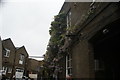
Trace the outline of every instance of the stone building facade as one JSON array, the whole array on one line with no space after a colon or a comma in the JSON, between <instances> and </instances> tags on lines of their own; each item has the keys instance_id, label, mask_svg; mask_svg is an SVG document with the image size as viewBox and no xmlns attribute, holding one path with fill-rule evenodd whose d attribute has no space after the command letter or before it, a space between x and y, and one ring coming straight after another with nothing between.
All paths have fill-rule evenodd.
<instances>
[{"instance_id":1,"label":"stone building facade","mask_svg":"<svg viewBox=\"0 0 120 80\"><path fill-rule=\"evenodd\" d=\"M65 45L60 48L60 53L64 56L59 59L55 62L58 64L63 68L62 71L62 72L66 73L64 75L62 74L59 75L59 72L57 75L58 78L63 78L70 77L74 79L76 78L79 79L87 79L104 80L109 79L113 80L117 80L118 79L120 74L119 70L120 64L118 61L119 61L119 50L120 38L119 40L120 32L120 28L119 30L120 22L120 7L119 2L113 2L115 3L109 2L65 2L62 7L59 13L64 12L66 15L67 24L66 35L64 44Z\"/></svg>"}]
</instances>

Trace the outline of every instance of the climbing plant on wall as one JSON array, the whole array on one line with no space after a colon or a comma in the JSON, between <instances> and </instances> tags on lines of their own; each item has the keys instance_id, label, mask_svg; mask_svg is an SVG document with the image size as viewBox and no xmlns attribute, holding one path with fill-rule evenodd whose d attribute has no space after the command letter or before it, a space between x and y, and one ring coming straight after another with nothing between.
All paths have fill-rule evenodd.
<instances>
[{"instance_id":1,"label":"climbing plant on wall","mask_svg":"<svg viewBox=\"0 0 120 80\"><path fill-rule=\"evenodd\" d=\"M65 37L66 27L66 14L64 13L59 13L58 15L54 16L54 21L51 22L51 26L49 31L50 37L51 35L49 42L48 46L49 46L47 50L48 50L48 53L52 53L53 55L57 54L57 53L59 49L59 47L63 45L63 38Z\"/></svg>"}]
</instances>

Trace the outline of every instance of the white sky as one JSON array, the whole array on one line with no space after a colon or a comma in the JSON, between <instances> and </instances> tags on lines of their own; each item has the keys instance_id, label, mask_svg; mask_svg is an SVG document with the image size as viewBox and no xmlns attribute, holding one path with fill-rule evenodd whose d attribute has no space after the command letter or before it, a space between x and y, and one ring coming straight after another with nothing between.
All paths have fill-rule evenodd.
<instances>
[{"instance_id":1,"label":"white sky","mask_svg":"<svg viewBox=\"0 0 120 80\"><path fill-rule=\"evenodd\" d=\"M58 14L65 0L3 0L3 2L0 9L0 35L2 39L4 39L11 38L13 42L16 47L20 47L24 45L26 48L26 49L30 56L43 56L41 55L45 54L47 45L50 37L49 34L49 29L51 21L53 21L54 16Z\"/></svg>"}]
</instances>

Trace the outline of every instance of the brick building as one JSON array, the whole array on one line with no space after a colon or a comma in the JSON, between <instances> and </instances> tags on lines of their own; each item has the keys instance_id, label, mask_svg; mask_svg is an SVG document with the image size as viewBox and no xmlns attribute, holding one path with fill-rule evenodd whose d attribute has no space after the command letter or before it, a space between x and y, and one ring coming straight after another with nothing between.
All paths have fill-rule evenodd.
<instances>
[{"instance_id":1,"label":"brick building","mask_svg":"<svg viewBox=\"0 0 120 80\"><path fill-rule=\"evenodd\" d=\"M1 58L0 63L1 63L0 67L1 65L1 72L2 78L3 80L8 79L12 80L13 78L14 77L20 79L22 79L24 76L29 77L30 77L29 74L34 74L30 76L35 77L37 73L37 77L36 80L37 78L40 79L42 77L43 61L39 61L34 59L28 58L29 56L27 51L25 47L24 46L20 47L15 47L11 39L10 38L3 40L2 40L0 43L1 44L0 51L2 51L1 54L3 56L0 56Z\"/></svg>"},{"instance_id":2,"label":"brick building","mask_svg":"<svg viewBox=\"0 0 120 80\"><path fill-rule=\"evenodd\" d=\"M15 47L11 39L9 37L8 39L2 40L2 69L3 73L2 71L3 77L4 78L12 79L14 75L15 76L17 77L15 78L22 78L23 75L27 75L26 70L27 60L29 55L28 54L24 46L20 47Z\"/></svg>"},{"instance_id":3,"label":"brick building","mask_svg":"<svg viewBox=\"0 0 120 80\"><path fill-rule=\"evenodd\" d=\"M4 76L8 78L12 78L12 73L14 65L15 51L15 47L11 39L9 38L2 41L2 62L3 74L3 78Z\"/></svg>"},{"instance_id":4,"label":"brick building","mask_svg":"<svg viewBox=\"0 0 120 80\"><path fill-rule=\"evenodd\" d=\"M1 36L0 39L0 79L2 79L2 45Z\"/></svg>"},{"instance_id":5,"label":"brick building","mask_svg":"<svg viewBox=\"0 0 120 80\"><path fill-rule=\"evenodd\" d=\"M28 64L27 60L29 55L28 54L24 46L20 47L16 47L16 51L15 55L16 53L15 58L14 70L14 74L19 77L20 77L19 74L20 72L21 74L21 78L22 78L24 74L24 76L27 75L27 69L26 71L27 67L27 63Z\"/></svg>"},{"instance_id":6,"label":"brick building","mask_svg":"<svg viewBox=\"0 0 120 80\"><path fill-rule=\"evenodd\" d=\"M39 80L42 76L42 71L41 66L42 68L43 63L44 62L40 61L30 58L28 58L28 62L27 67L28 76L31 78L35 78L35 77Z\"/></svg>"}]
</instances>

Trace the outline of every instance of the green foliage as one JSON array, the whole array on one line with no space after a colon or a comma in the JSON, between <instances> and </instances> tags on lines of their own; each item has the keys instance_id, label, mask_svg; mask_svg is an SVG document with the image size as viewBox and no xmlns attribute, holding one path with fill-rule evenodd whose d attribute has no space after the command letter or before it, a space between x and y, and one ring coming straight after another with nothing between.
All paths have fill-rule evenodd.
<instances>
[{"instance_id":1,"label":"green foliage","mask_svg":"<svg viewBox=\"0 0 120 80\"><path fill-rule=\"evenodd\" d=\"M74 33L76 30L77 28L78 30L79 26L72 26L66 29L66 30L72 33Z\"/></svg>"},{"instance_id":2,"label":"green foliage","mask_svg":"<svg viewBox=\"0 0 120 80\"><path fill-rule=\"evenodd\" d=\"M64 40L62 39L65 37L66 27L66 14L65 13L61 13L55 16L54 17L54 21L51 22L51 26L49 32L49 33L51 36L49 42L48 46L49 44L49 48L47 48L48 52L49 53L47 54L52 53L54 56L57 52L58 54L59 46L63 45L64 41L63 43Z\"/></svg>"},{"instance_id":3,"label":"green foliage","mask_svg":"<svg viewBox=\"0 0 120 80\"><path fill-rule=\"evenodd\" d=\"M51 26L49 32L50 36L51 34L50 42L52 42L54 44L59 44L60 42L61 37L62 39L61 35L65 33L66 29L66 15L63 13L62 13L58 14L58 15L54 17L54 21L52 23L51 21Z\"/></svg>"}]
</instances>

